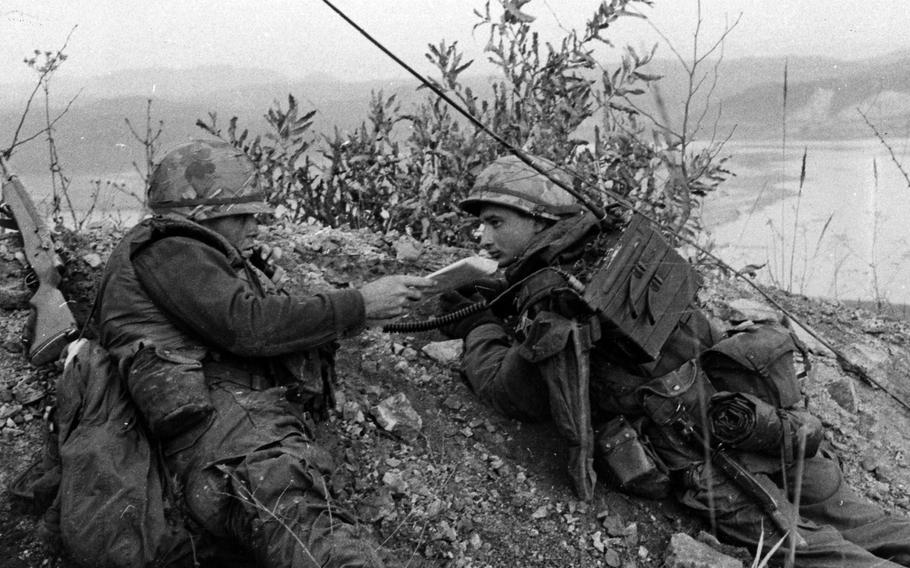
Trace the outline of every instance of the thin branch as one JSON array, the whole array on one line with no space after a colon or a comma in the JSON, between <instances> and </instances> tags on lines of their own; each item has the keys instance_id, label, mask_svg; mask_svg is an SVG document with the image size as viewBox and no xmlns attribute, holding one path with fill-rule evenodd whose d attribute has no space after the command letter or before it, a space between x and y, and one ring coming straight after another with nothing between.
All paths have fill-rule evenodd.
<instances>
[{"instance_id":1,"label":"thin branch","mask_svg":"<svg viewBox=\"0 0 910 568\"><path fill-rule=\"evenodd\" d=\"M908 187L910 187L910 177L898 160L892 148L877 129L870 121L864 113L857 107L857 111L879 140L886 148L889 152L891 158L897 167L907 183Z\"/></svg>"},{"instance_id":2,"label":"thin branch","mask_svg":"<svg viewBox=\"0 0 910 568\"><path fill-rule=\"evenodd\" d=\"M789 259L790 267L788 285L788 291L792 291L793 281L794 276L796 240L797 231L800 225L800 209L806 175L807 147L804 146L804 151L802 156L800 174L793 225L793 239L791 242L790 261Z\"/></svg>"},{"instance_id":3,"label":"thin branch","mask_svg":"<svg viewBox=\"0 0 910 568\"><path fill-rule=\"evenodd\" d=\"M712 70L713 79L710 87L705 97L706 102L702 112L697 119L695 128L693 134L697 133L701 128L704 121L708 113L709 107L707 103L715 93L719 80L720 75L719 70L720 64L724 57L724 48L722 45L720 49L721 53L715 61ZM712 141L716 135L717 125L720 119L722 108L719 104L717 117L714 124L714 135L712 135Z\"/></svg>"},{"instance_id":4,"label":"thin branch","mask_svg":"<svg viewBox=\"0 0 910 568\"><path fill-rule=\"evenodd\" d=\"M44 134L54 127L59 120L69 111L72 105L81 93L83 89L79 89L81 90L69 101L61 112L46 126L27 137L12 144L8 149L3 151L2 154L8 157L12 152L16 148L23 145L28 142L35 139Z\"/></svg>"},{"instance_id":5,"label":"thin branch","mask_svg":"<svg viewBox=\"0 0 910 568\"><path fill-rule=\"evenodd\" d=\"M232 472L227 474L234 482L238 492L236 495L229 492L223 492L224 495L235 498L242 502L246 503L266 514L281 526L293 539L300 547L303 552L314 564L318 563L309 548L290 524L281 516L279 516L276 512L281 500L280 495L276 502L274 511L266 507L264 503L255 497L253 489L249 488L235 473ZM287 489L289 486L282 491L282 496Z\"/></svg>"},{"instance_id":6,"label":"thin branch","mask_svg":"<svg viewBox=\"0 0 910 568\"><path fill-rule=\"evenodd\" d=\"M56 69L52 65L41 72L33 90L27 99L25 108L20 116L20 120L14 132L10 146L1 153L7 158L11 155L12 151L17 145L18 136L20 133L30 109L30 107L38 91L44 83L48 75ZM65 50L72 35L78 26L73 26L66 38L61 48L57 50L58 56ZM39 133L31 138L38 137Z\"/></svg>"}]
</instances>

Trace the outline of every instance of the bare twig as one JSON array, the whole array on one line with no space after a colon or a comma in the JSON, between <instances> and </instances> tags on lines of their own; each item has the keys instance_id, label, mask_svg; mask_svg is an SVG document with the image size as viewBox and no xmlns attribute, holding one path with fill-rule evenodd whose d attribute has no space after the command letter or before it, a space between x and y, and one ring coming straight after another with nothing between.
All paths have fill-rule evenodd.
<instances>
[{"instance_id":1,"label":"bare twig","mask_svg":"<svg viewBox=\"0 0 910 568\"><path fill-rule=\"evenodd\" d=\"M908 187L910 187L910 177L897 158L892 148L877 129L870 121L864 113L857 107L857 111L879 140L885 147L888 151L892 160L895 164L907 183Z\"/></svg>"},{"instance_id":2,"label":"bare twig","mask_svg":"<svg viewBox=\"0 0 910 568\"><path fill-rule=\"evenodd\" d=\"M783 536L767 553L764 557L761 557L761 552L763 548L761 540L753 563L753 568L766 568L771 560L773 556L788 538L790 533L788 530L788 534ZM765 533L762 530L762 535Z\"/></svg>"},{"instance_id":3,"label":"bare twig","mask_svg":"<svg viewBox=\"0 0 910 568\"><path fill-rule=\"evenodd\" d=\"M807 149L805 146L801 161L801 168L798 189L796 205L793 223L793 235L791 244L790 257L789 277L787 290L792 292L795 264L795 259L796 237L800 219L800 208L806 174Z\"/></svg>"},{"instance_id":4,"label":"bare twig","mask_svg":"<svg viewBox=\"0 0 910 568\"><path fill-rule=\"evenodd\" d=\"M56 69L49 65L48 67L40 71L38 79L31 93L27 99L25 108L22 113L18 124L14 132L12 140L9 147L3 151L3 155L8 158L10 156L12 149L16 147L19 134L29 113L30 107L39 89L44 85L47 77ZM65 50L72 35L78 26L74 26L70 31L61 47L56 52L59 56ZM36 49L36 54L39 53Z\"/></svg>"},{"instance_id":5,"label":"bare twig","mask_svg":"<svg viewBox=\"0 0 910 568\"><path fill-rule=\"evenodd\" d=\"M276 500L275 510L267 508L260 500L255 497L251 488L247 487L245 483L237 477L234 473L229 473L230 477L234 480L234 486L238 488L238 495L228 493L227 495L238 499L252 506L256 509L266 514L281 526L297 543L301 549L314 565L319 565L306 544L290 524L282 517L277 514L277 508L280 503L280 497Z\"/></svg>"},{"instance_id":6,"label":"bare twig","mask_svg":"<svg viewBox=\"0 0 910 568\"><path fill-rule=\"evenodd\" d=\"M52 214L56 224L62 224L62 217L60 203L60 197L57 190L57 184L58 178L60 183L60 191L68 206L75 229L79 230L80 224L76 217L75 209L69 194L69 187L70 179L64 175L60 164L55 141L53 134L52 120L50 116L50 99L49 80L52 75L46 75L42 84L44 93L45 131L48 147L49 160L51 175L52 197ZM63 59L61 51L58 53L45 64L45 68L55 69Z\"/></svg>"},{"instance_id":7,"label":"bare twig","mask_svg":"<svg viewBox=\"0 0 910 568\"><path fill-rule=\"evenodd\" d=\"M797 531L803 479L803 474L805 466L805 457L807 434L805 427L800 427L797 432L798 441L797 446L797 461L795 475L795 482L793 502L793 514L791 520L791 526L789 544L789 551L786 566L791 567L796 566L795 561L796 549L800 539Z\"/></svg>"},{"instance_id":8,"label":"bare twig","mask_svg":"<svg viewBox=\"0 0 910 568\"><path fill-rule=\"evenodd\" d=\"M666 164L671 174L670 186L674 186L674 198L682 200L679 204L682 213L676 228L681 228L689 219L691 207L689 196L689 181L702 175L709 166L705 165L697 174L689 171L689 161L690 147L701 127L707 113L711 96L715 93L719 75L719 67L723 57L723 48L727 37L738 24L742 15L740 14L732 24L728 24L720 35L704 52L700 52L701 34L703 24L701 0L697 4L697 14L690 59L685 58L666 35L651 21L647 20L650 27L659 35L675 56L686 73L687 81L687 89L683 104L680 131L676 132L671 126L671 119L656 84L652 89L654 93L659 119L638 106L630 98L625 97L626 102L637 111L651 120L665 136L668 146L672 137L679 146L680 159L678 164ZM714 63L711 73L711 82L705 95L705 104L698 116L693 116L693 107L696 97L706 84L708 73L699 74L700 66L710 57L719 51L720 55ZM721 149L724 143L720 143L713 152L711 163ZM712 141L716 141L716 122L715 133L712 137Z\"/></svg>"},{"instance_id":9,"label":"bare twig","mask_svg":"<svg viewBox=\"0 0 910 568\"><path fill-rule=\"evenodd\" d=\"M782 121L781 164L780 176L781 176L780 190L782 194L780 210L780 264L779 269L780 271L781 283L784 281L786 269L785 254L785 199L783 199L783 194L786 189L784 185L786 165L787 131L788 76L788 61L785 60L783 80Z\"/></svg>"},{"instance_id":10,"label":"bare twig","mask_svg":"<svg viewBox=\"0 0 910 568\"><path fill-rule=\"evenodd\" d=\"M80 89L67 103L63 109L44 127L30 135L20 140L14 142L6 149L1 152L4 155L8 157L14 149L47 133L49 129L52 129L61 118L68 113L72 105L82 93L83 89Z\"/></svg>"},{"instance_id":11,"label":"bare twig","mask_svg":"<svg viewBox=\"0 0 910 568\"><path fill-rule=\"evenodd\" d=\"M146 107L145 128L144 134L140 135L133 126L128 118L124 119L127 126L134 138L142 144L145 156L144 170L139 167L134 160L132 164L144 183L144 191L148 189L154 165L154 158L156 150L155 144L163 131L164 122L159 119L157 129L153 130L152 125L152 99L148 98Z\"/></svg>"},{"instance_id":12,"label":"bare twig","mask_svg":"<svg viewBox=\"0 0 910 568\"><path fill-rule=\"evenodd\" d=\"M807 258L817 259L819 253L822 241L833 219L834 213L831 213L826 220L816 240L816 243L811 258L806 252ZM809 262L804 262L802 276L800 283L800 293L805 290L806 284L809 278L814 272L814 262L812 263L813 268L810 272L809 267Z\"/></svg>"},{"instance_id":13,"label":"bare twig","mask_svg":"<svg viewBox=\"0 0 910 568\"><path fill-rule=\"evenodd\" d=\"M879 187L879 174L877 160L873 157L873 175L874 183L873 187L872 226L872 249L870 252L870 269L872 274L873 284L873 293L876 305L876 311L880 313L882 311L883 303L878 274L876 253L878 241L878 216L877 207Z\"/></svg>"}]
</instances>

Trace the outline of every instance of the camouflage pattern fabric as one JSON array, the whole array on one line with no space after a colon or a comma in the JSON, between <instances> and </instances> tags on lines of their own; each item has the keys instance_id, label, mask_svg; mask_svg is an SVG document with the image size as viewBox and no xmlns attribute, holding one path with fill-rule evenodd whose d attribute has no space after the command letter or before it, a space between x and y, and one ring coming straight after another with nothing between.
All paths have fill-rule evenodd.
<instances>
[{"instance_id":1,"label":"camouflage pattern fabric","mask_svg":"<svg viewBox=\"0 0 910 568\"><path fill-rule=\"evenodd\" d=\"M473 215L477 215L483 204L492 204L510 207L533 216L554 220L579 213L582 209L575 198L564 189L515 156L510 155L498 159L479 174L467 198L459 204L460 208ZM555 164L546 159L531 157L533 162L562 183L571 187L573 181Z\"/></svg>"},{"instance_id":2,"label":"camouflage pattern fabric","mask_svg":"<svg viewBox=\"0 0 910 568\"><path fill-rule=\"evenodd\" d=\"M233 215L252 214L270 214L275 212L266 202L266 194L260 189L256 166L242 151L223 141L196 140L178 146L167 153L153 172L148 191L148 206L154 212L160 214L171 213L197 221Z\"/></svg>"}]
</instances>

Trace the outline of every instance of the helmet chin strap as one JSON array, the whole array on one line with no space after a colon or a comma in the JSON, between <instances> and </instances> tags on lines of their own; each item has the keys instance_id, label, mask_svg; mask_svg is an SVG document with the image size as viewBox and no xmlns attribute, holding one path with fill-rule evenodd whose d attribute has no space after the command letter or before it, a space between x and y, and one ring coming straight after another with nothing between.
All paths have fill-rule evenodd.
<instances>
[{"instance_id":1,"label":"helmet chin strap","mask_svg":"<svg viewBox=\"0 0 910 568\"><path fill-rule=\"evenodd\" d=\"M261 202L266 202L266 195L261 192L250 193L252 194L220 198L202 198L192 199L166 200L155 202L152 206L157 209L175 209L189 206L204 205L219 205Z\"/></svg>"},{"instance_id":2,"label":"helmet chin strap","mask_svg":"<svg viewBox=\"0 0 910 568\"><path fill-rule=\"evenodd\" d=\"M273 212L267 202L268 196L260 186L256 166L252 159L241 150L223 140L194 139L171 148L156 165L147 190L147 205L156 214L174 213L193 220L238 214Z\"/></svg>"}]
</instances>

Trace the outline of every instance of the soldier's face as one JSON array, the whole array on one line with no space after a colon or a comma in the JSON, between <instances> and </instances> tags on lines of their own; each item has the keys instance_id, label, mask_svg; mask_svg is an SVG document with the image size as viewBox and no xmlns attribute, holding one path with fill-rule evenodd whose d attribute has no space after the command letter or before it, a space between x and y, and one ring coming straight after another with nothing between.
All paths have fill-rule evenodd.
<instances>
[{"instance_id":1,"label":"soldier's face","mask_svg":"<svg viewBox=\"0 0 910 568\"><path fill-rule=\"evenodd\" d=\"M241 215L234 215L207 220L202 222L203 225L221 235L242 252L250 252L255 244L255 240L259 232L259 225L254 215L250 214L245 214Z\"/></svg>"},{"instance_id":2,"label":"soldier's face","mask_svg":"<svg viewBox=\"0 0 910 568\"><path fill-rule=\"evenodd\" d=\"M546 228L546 223L539 219L522 213L514 209L495 205L484 205L478 214L482 224L481 246L489 253L490 257L497 261L500 267L508 266L521 256L535 235Z\"/></svg>"}]
</instances>

